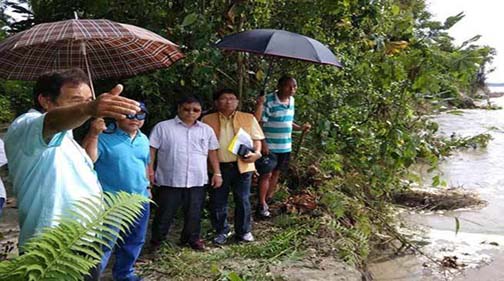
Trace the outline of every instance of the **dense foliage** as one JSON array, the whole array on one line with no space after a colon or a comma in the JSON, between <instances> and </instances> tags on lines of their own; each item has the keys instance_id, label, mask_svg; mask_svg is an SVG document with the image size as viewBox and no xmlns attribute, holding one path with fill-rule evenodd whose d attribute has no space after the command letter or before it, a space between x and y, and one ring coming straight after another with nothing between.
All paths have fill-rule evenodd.
<instances>
[{"instance_id":1,"label":"dense foliage","mask_svg":"<svg viewBox=\"0 0 504 281\"><path fill-rule=\"evenodd\" d=\"M477 35L458 47L446 31L463 18L463 14L454 15L443 23L432 20L424 0L255 0L217 0L213 1L143 0L49 1L37 0L25 1L31 9L24 9L17 4L6 3L20 12L29 15L27 20L15 22L8 18L9 32L17 32L37 23L73 18L73 10L82 18L106 18L147 28L179 44L186 57L171 68L125 80L126 95L146 101L152 113L146 131L159 121L174 115L174 101L182 95L195 94L204 98L207 107L211 106L211 92L223 86L239 89L243 110L251 110L256 94L260 91L266 67L270 59L248 54L224 53L213 47L214 42L225 35L244 30L258 28L272 28L283 29L307 35L327 44L344 64L343 69L286 60L274 60L273 78L278 78L284 71L296 76L299 85L296 117L299 122L311 122L314 126L298 156L297 165L303 167L314 164L332 179L321 186L320 200L332 215L331 225L339 231L344 227L355 231L343 236L353 243L347 242L343 252L367 254L367 244L361 242L384 230L381 225L388 213L385 203L393 192L407 187L407 168L421 157L436 166L440 153L430 137L438 128L422 115L442 101L458 99L461 92L472 95L484 80L486 63L492 60L493 48L474 45ZM0 105L3 120L11 118L3 104L9 102L16 115L29 106L29 83L0 81ZM100 81L97 86L102 92L118 81ZM274 90L275 82L271 79L267 89ZM309 170L302 168L297 173L302 174ZM354 252L351 247L361 248Z\"/></svg>"}]
</instances>

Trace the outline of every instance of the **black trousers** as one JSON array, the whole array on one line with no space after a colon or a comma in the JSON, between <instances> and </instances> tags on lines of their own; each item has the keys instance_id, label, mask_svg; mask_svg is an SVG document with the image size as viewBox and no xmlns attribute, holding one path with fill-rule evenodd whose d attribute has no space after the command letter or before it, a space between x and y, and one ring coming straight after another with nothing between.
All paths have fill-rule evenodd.
<instances>
[{"instance_id":1,"label":"black trousers","mask_svg":"<svg viewBox=\"0 0 504 281\"><path fill-rule=\"evenodd\" d=\"M178 188L165 186L161 186L157 188L156 201L158 205L155 214L152 225L152 229L151 244L158 245L165 240L177 211L181 205L184 215L184 225L180 239L182 243L193 242L200 239L201 223L201 216L205 195L205 187Z\"/></svg>"}]
</instances>

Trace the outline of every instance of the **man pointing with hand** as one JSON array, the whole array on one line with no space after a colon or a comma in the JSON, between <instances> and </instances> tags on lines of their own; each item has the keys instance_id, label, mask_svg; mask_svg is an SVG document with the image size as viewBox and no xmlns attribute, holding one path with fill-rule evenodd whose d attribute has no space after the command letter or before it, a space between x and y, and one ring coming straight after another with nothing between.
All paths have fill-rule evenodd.
<instances>
[{"instance_id":1,"label":"man pointing with hand","mask_svg":"<svg viewBox=\"0 0 504 281\"><path fill-rule=\"evenodd\" d=\"M99 96L96 100L92 100L92 95L87 76L80 68L42 74L35 85L33 95L35 107L17 118L10 126L5 137L5 148L9 164L9 169L19 210L20 235L19 239L20 253L25 242L45 228L57 224L57 220L75 201L101 194L101 187L93 170L93 163L86 153L73 138L72 129L76 128L92 117L110 117L120 120L125 118L129 114L136 114L140 109L137 102L120 96L123 87L119 84L109 92Z\"/></svg>"}]
</instances>

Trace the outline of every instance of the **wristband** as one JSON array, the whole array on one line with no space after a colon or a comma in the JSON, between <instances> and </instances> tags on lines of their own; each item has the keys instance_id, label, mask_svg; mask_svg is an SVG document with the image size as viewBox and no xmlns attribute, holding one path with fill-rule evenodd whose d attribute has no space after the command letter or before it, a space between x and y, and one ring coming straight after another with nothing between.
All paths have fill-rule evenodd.
<instances>
[{"instance_id":1,"label":"wristband","mask_svg":"<svg viewBox=\"0 0 504 281\"><path fill-rule=\"evenodd\" d=\"M218 173L215 173L214 176L217 176L222 177L222 174Z\"/></svg>"}]
</instances>

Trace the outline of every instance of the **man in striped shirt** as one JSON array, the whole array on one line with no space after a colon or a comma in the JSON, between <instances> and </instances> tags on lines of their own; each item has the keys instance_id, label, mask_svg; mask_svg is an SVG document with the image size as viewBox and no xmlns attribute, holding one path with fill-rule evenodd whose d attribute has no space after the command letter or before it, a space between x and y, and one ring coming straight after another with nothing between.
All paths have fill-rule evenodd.
<instances>
[{"instance_id":1,"label":"man in striped shirt","mask_svg":"<svg viewBox=\"0 0 504 281\"><path fill-rule=\"evenodd\" d=\"M294 114L295 110L294 103L294 95L297 89L297 82L293 77L285 75L279 79L276 92L258 98L255 115L262 123L265 139L262 144L262 154L266 156L270 153L277 157L277 164L271 173L261 174L259 182L259 198L258 215L262 217L270 217L267 203L274 195L280 174L287 171L292 147L292 130L309 130L312 126L307 123L301 126L294 122Z\"/></svg>"}]
</instances>

